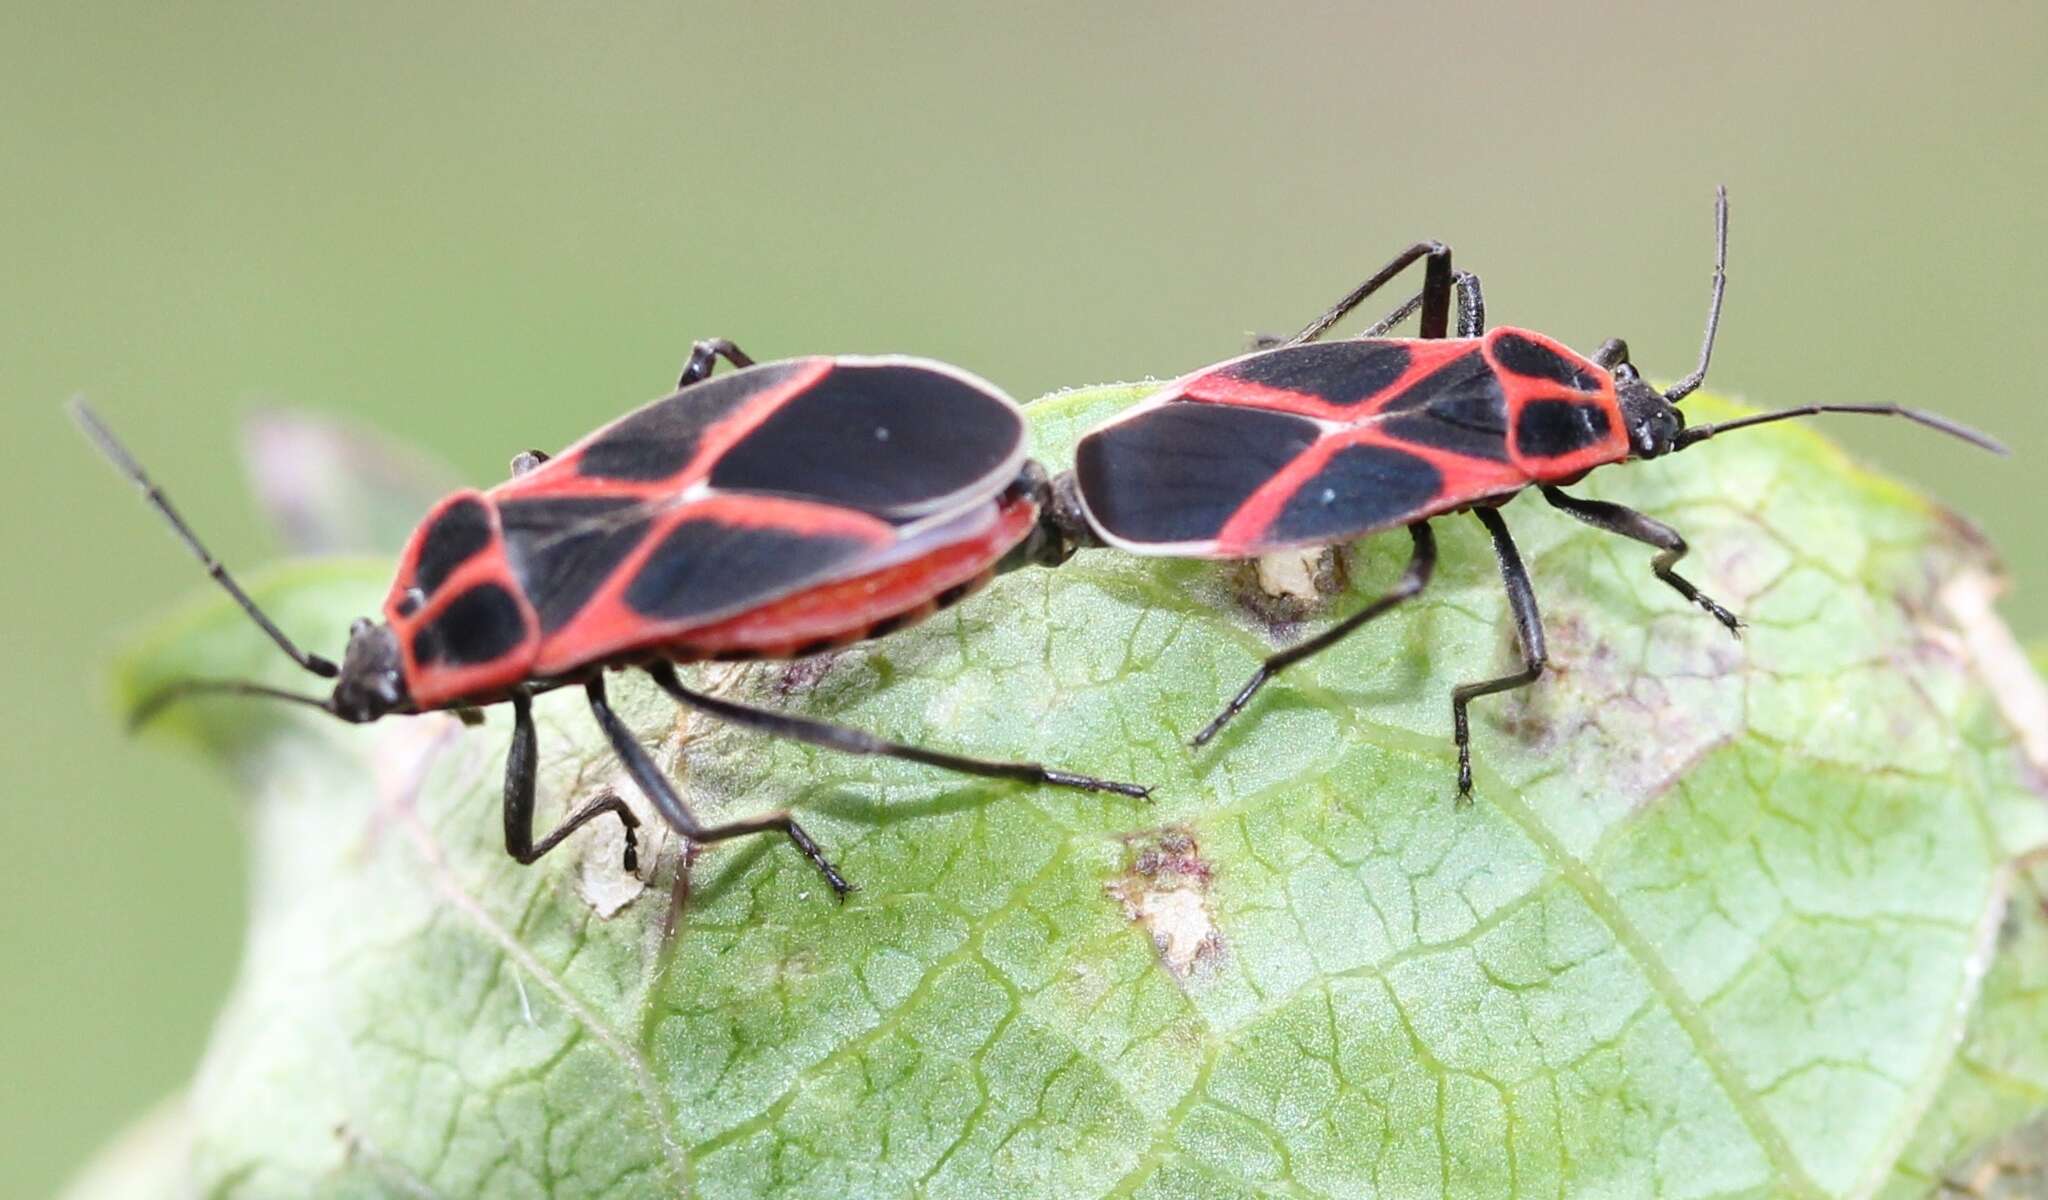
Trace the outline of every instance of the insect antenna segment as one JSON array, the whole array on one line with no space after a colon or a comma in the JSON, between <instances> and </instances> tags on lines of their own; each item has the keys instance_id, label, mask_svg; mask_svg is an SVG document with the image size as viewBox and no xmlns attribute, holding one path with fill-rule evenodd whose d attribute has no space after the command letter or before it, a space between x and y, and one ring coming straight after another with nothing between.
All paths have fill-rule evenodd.
<instances>
[{"instance_id":1,"label":"insect antenna segment","mask_svg":"<svg viewBox=\"0 0 2048 1200\"><path fill-rule=\"evenodd\" d=\"M82 400L74 399L66 406L71 416L108 461L141 489L147 502L161 514L210 575L240 607L297 665L319 677L332 678L339 674L339 666L328 658L300 649L251 598L197 536L165 494L100 418ZM141 727L175 701L194 694L219 693L258 696L314 707L332 714L335 710L330 698L300 694L251 681L187 679L167 683L140 701L127 717L130 730Z\"/></svg>"},{"instance_id":2,"label":"insect antenna segment","mask_svg":"<svg viewBox=\"0 0 2048 1200\"><path fill-rule=\"evenodd\" d=\"M1704 339L1695 370L1667 391L1664 399L1675 404L1699 388L1707 373L1716 337L1726 286L1726 266L1728 231L1728 202L1726 189L1724 185L1716 188L1715 220L1716 228L1716 253Z\"/></svg>"},{"instance_id":3,"label":"insect antenna segment","mask_svg":"<svg viewBox=\"0 0 2048 1200\"><path fill-rule=\"evenodd\" d=\"M340 674L338 665L325 657L302 650L267 616L204 545L170 501L104 423L80 400L74 399L67 405L70 414L110 463L141 489L148 503L161 514L210 575L237 603L246 614L289 656L306 671L330 679Z\"/></svg>"}]
</instances>

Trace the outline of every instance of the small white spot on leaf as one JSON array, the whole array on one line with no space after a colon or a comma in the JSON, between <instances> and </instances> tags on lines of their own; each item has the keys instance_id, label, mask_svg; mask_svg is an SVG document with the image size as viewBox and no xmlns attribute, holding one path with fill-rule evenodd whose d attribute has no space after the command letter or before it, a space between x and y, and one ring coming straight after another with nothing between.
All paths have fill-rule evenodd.
<instances>
[{"instance_id":1,"label":"small white spot on leaf","mask_svg":"<svg viewBox=\"0 0 2048 1200\"><path fill-rule=\"evenodd\" d=\"M1332 552L1322 547L1274 552L1254 560L1259 588L1268 596L1295 601L1303 605L1314 604L1321 596L1320 580L1329 574L1329 567L1323 562Z\"/></svg>"}]
</instances>

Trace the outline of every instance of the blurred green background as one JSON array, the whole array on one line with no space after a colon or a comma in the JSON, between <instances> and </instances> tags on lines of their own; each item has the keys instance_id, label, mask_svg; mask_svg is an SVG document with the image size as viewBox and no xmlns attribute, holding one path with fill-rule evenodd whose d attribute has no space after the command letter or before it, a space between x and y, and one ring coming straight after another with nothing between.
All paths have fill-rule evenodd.
<instances>
[{"instance_id":1,"label":"blurred green background","mask_svg":"<svg viewBox=\"0 0 2048 1200\"><path fill-rule=\"evenodd\" d=\"M273 552L236 463L237 415L266 402L350 414L430 448L479 482L498 478L511 451L556 446L665 387L693 337L723 333L764 358L811 351L909 351L958 361L1025 397L1059 386L1178 372L1239 350L1249 330L1292 330L1414 237L1441 236L1485 279L1492 320L1543 328L1584 349L1621 334L1653 374L1689 369L1706 294L1711 186L1726 181L1734 208L1730 300L1713 382L1759 401L1891 400L1937 407L2009 438L2016 458L2002 463L1888 422L1836 419L1830 432L1969 512L2004 549L2017 583L2005 611L2023 634L2048 633L2048 537L2039 530L2048 417L2041 381L2048 130L2048 6L1738 5L1622 16L1591 6L962 5L417 6L15 5L0 20L0 393L14 452L1 475L7 859L0 877L0 1194L46 1193L114 1129L185 1079L232 973L242 924L239 816L201 765L120 733L102 680L118 637L202 585L194 566L61 419L63 398L89 395L130 439L231 563L256 564ZM342 630L302 630L316 648L338 651Z\"/></svg>"}]
</instances>

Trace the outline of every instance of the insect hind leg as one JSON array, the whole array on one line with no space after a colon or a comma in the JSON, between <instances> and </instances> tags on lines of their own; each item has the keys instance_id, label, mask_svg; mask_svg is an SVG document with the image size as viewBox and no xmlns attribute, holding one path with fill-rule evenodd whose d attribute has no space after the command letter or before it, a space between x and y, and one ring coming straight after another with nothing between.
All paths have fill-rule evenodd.
<instances>
[{"instance_id":1,"label":"insect hind leg","mask_svg":"<svg viewBox=\"0 0 2048 1200\"><path fill-rule=\"evenodd\" d=\"M1141 800L1150 794L1147 787L1054 769L1036 763L988 760L930 750L919 746L893 742L853 728L804 716L758 708L695 691L682 684L670 663L656 663L645 668L650 676L678 702L729 723L847 753L893 757L959 773L988 778L1002 778L1092 792L1108 792Z\"/></svg>"},{"instance_id":2,"label":"insect hind leg","mask_svg":"<svg viewBox=\"0 0 2048 1200\"><path fill-rule=\"evenodd\" d=\"M1548 660L1540 614L1529 575L1502 517L1495 508L1482 507L1472 510L1491 535L1515 625L1524 664L1522 671L1457 687L1453 693L1454 736L1459 757L1458 788L1460 803L1469 803L1472 789L1470 741L1467 707L1472 699L1529 685L1541 676Z\"/></svg>"},{"instance_id":3,"label":"insect hind leg","mask_svg":"<svg viewBox=\"0 0 2048 1200\"><path fill-rule=\"evenodd\" d=\"M1475 273L1459 271L1454 277L1457 305L1457 337L1474 339L1485 332L1484 304L1480 281ZM1383 337L1420 308L1426 297L1427 292L1419 292L1359 335L1356 340L1367 340ZM1276 338L1272 344L1280 344Z\"/></svg>"},{"instance_id":4,"label":"insect hind leg","mask_svg":"<svg viewBox=\"0 0 2048 1200\"><path fill-rule=\"evenodd\" d=\"M509 856L523 865L532 865L582 826L607 813L615 815L624 829L623 867L627 873L637 873L637 829L640 822L621 797L608 793L595 799L561 822L556 828L536 842L533 835L537 751L530 697L523 692L513 694L514 732L508 753L503 805L506 850Z\"/></svg>"},{"instance_id":5,"label":"insect hind leg","mask_svg":"<svg viewBox=\"0 0 2048 1200\"><path fill-rule=\"evenodd\" d=\"M586 686L587 697L598 724L625 768L671 826L690 841L703 844L766 832L781 832L822 875L837 897L843 900L854 888L808 834L786 811L715 825L704 825L675 791L663 771L609 706L602 677L595 677Z\"/></svg>"},{"instance_id":6,"label":"insect hind leg","mask_svg":"<svg viewBox=\"0 0 2048 1200\"><path fill-rule=\"evenodd\" d=\"M1448 334L1454 284L1450 246L1428 239L1416 243L1397 255L1376 273L1355 288L1284 344L1297 345L1317 340L1374 294L1418 260L1425 261L1425 278L1420 297L1420 337L1427 339L1445 338Z\"/></svg>"},{"instance_id":7,"label":"insect hind leg","mask_svg":"<svg viewBox=\"0 0 2048 1200\"><path fill-rule=\"evenodd\" d=\"M1267 657L1224 709L1190 741L1191 746L1204 746L1249 705L1257 693L1279 672L1339 642L1369 622L1422 591L1432 575L1436 559L1435 536L1426 521L1418 521L1408 526L1414 546L1407 568L1392 589L1356 613L1321 633Z\"/></svg>"}]
</instances>

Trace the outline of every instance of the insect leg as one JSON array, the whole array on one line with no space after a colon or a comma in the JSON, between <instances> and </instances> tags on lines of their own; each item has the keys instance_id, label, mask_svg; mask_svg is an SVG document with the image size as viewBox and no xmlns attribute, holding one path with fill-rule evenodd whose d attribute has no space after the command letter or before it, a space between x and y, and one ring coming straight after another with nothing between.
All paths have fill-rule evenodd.
<instances>
[{"instance_id":1,"label":"insect leg","mask_svg":"<svg viewBox=\"0 0 2048 1200\"><path fill-rule=\"evenodd\" d=\"M1491 535L1514 621L1524 662L1523 669L1512 674L1456 687L1453 693L1454 732L1459 758L1459 794L1461 802L1469 802L1471 787L1471 759L1467 706L1473 698L1527 686L1541 676L1547 660L1541 617L1528 573L1502 517L1495 508L1482 507L1472 510Z\"/></svg>"},{"instance_id":2,"label":"insect leg","mask_svg":"<svg viewBox=\"0 0 2048 1200\"><path fill-rule=\"evenodd\" d=\"M585 687L594 716L628 772L672 827L692 842L703 844L766 832L781 832L804 854L840 899L854 889L804 829L785 811L709 826L700 823L638 740L609 707L602 677L595 677Z\"/></svg>"},{"instance_id":3,"label":"insect leg","mask_svg":"<svg viewBox=\"0 0 2048 1200\"><path fill-rule=\"evenodd\" d=\"M1425 296L1424 292L1418 292L1356 336L1355 340L1369 340L1382 337L1421 308ZM1252 339L1250 349L1255 351L1272 349L1295 343L1295 339L1275 334L1259 334ZM1461 295L1461 326L1462 322L1462 299Z\"/></svg>"},{"instance_id":4,"label":"insect leg","mask_svg":"<svg viewBox=\"0 0 2048 1200\"><path fill-rule=\"evenodd\" d=\"M1261 688L1282 670L1331 646L1400 603L1419 593L1430 579L1436 561L1436 549L1433 533L1426 521L1418 521L1408 527L1413 540L1413 549L1408 566L1394 588L1359 611L1320 634L1267 657L1222 711L1192 739L1191 746L1201 746L1213 739L1227 723L1244 710Z\"/></svg>"},{"instance_id":5,"label":"insect leg","mask_svg":"<svg viewBox=\"0 0 2048 1200\"><path fill-rule=\"evenodd\" d=\"M1421 307L1424 297L1422 293L1418 292L1372 325L1357 335L1355 340L1368 340L1383 337L1391 330L1412 315ZM1296 343L1296 339L1282 335L1266 333L1255 335L1251 340L1249 349L1253 351L1269 350Z\"/></svg>"},{"instance_id":6,"label":"insect leg","mask_svg":"<svg viewBox=\"0 0 2048 1200\"><path fill-rule=\"evenodd\" d=\"M679 703L733 724L847 753L893 757L969 775L1017 780L1094 792L1105 791L1135 798L1147 797L1150 788L1052 769L1035 763L994 761L933 751L921 747L889 741L863 731L799 715L763 709L712 696L686 687L668 663L656 663L645 668L651 677Z\"/></svg>"},{"instance_id":7,"label":"insect leg","mask_svg":"<svg viewBox=\"0 0 2048 1200\"><path fill-rule=\"evenodd\" d=\"M729 340L720 337L695 341L690 355L681 371L676 385L679 390L708 377L713 372L716 357L724 357L735 369L753 366L754 361Z\"/></svg>"},{"instance_id":8,"label":"insect leg","mask_svg":"<svg viewBox=\"0 0 2048 1200\"><path fill-rule=\"evenodd\" d=\"M1653 573L1686 599L1702 608L1739 638L1742 622L1736 615L1703 593L1671 568L1689 551L1685 539L1674 529L1644 514L1617 504L1574 497L1553 486L1544 485L1541 492L1548 503L1594 527L1656 547L1660 551L1652 560Z\"/></svg>"},{"instance_id":9,"label":"insect leg","mask_svg":"<svg viewBox=\"0 0 2048 1200\"><path fill-rule=\"evenodd\" d=\"M1478 337L1485 331L1483 302L1479 277L1469 272L1457 272L1451 280L1456 289L1458 337ZM1264 350L1315 340L1351 309L1341 302L1336 308L1305 330L1291 338L1262 333L1252 340L1251 350ZM1436 292L1427 283L1424 288L1359 334L1355 340L1368 340L1382 337L1425 305ZM1441 325L1433 336L1428 331L1430 317L1425 317L1423 337L1442 337L1446 335ZM1362 296L1346 297L1352 307L1363 300ZM1447 263L1449 251L1447 247L1444 252Z\"/></svg>"},{"instance_id":10,"label":"insect leg","mask_svg":"<svg viewBox=\"0 0 2048 1200\"><path fill-rule=\"evenodd\" d=\"M1485 330L1485 315L1483 298L1479 278L1473 273L1460 271L1456 274L1455 281L1457 292L1458 336L1464 338L1481 336Z\"/></svg>"},{"instance_id":11,"label":"insect leg","mask_svg":"<svg viewBox=\"0 0 2048 1200\"><path fill-rule=\"evenodd\" d=\"M637 872L637 818L621 798L608 793L583 806L537 843L532 839L537 763L536 740L529 695L521 692L513 694L514 731L508 755L503 801L503 814L507 854L523 865L531 865L583 825L606 813L615 814L625 830L623 865L628 874Z\"/></svg>"},{"instance_id":12,"label":"insect leg","mask_svg":"<svg viewBox=\"0 0 2048 1200\"><path fill-rule=\"evenodd\" d=\"M1457 308L1457 337L1477 337L1485 332L1484 307L1480 282L1477 276L1469 272L1458 272L1455 277ZM1355 340L1369 340L1383 337L1421 307L1427 295L1425 291L1417 293L1357 336ZM1287 344L1287 340L1266 334L1257 340L1253 349L1268 349Z\"/></svg>"},{"instance_id":13,"label":"insect leg","mask_svg":"<svg viewBox=\"0 0 2048 1200\"><path fill-rule=\"evenodd\" d=\"M1404 250L1379 271L1348 293L1334 305L1284 344L1295 345L1315 341L1367 299L1417 260L1426 259L1425 280L1421 295L1420 337L1442 338L1448 335L1453 286L1450 246L1434 241L1422 241Z\"/></svg>"},{"instance_id":14,"label":"insect leg","mask_svg":"<svg viewBox=\"0 0 2048 1200\"><path fill-rule=\"evenodd\" d=\"M1369 340L1382 337L1414 313L1420 308L1424 298L1423 293L1418 292L1379 321L1360 333L1356 340Z\"/></svg>"}]
</instances>

